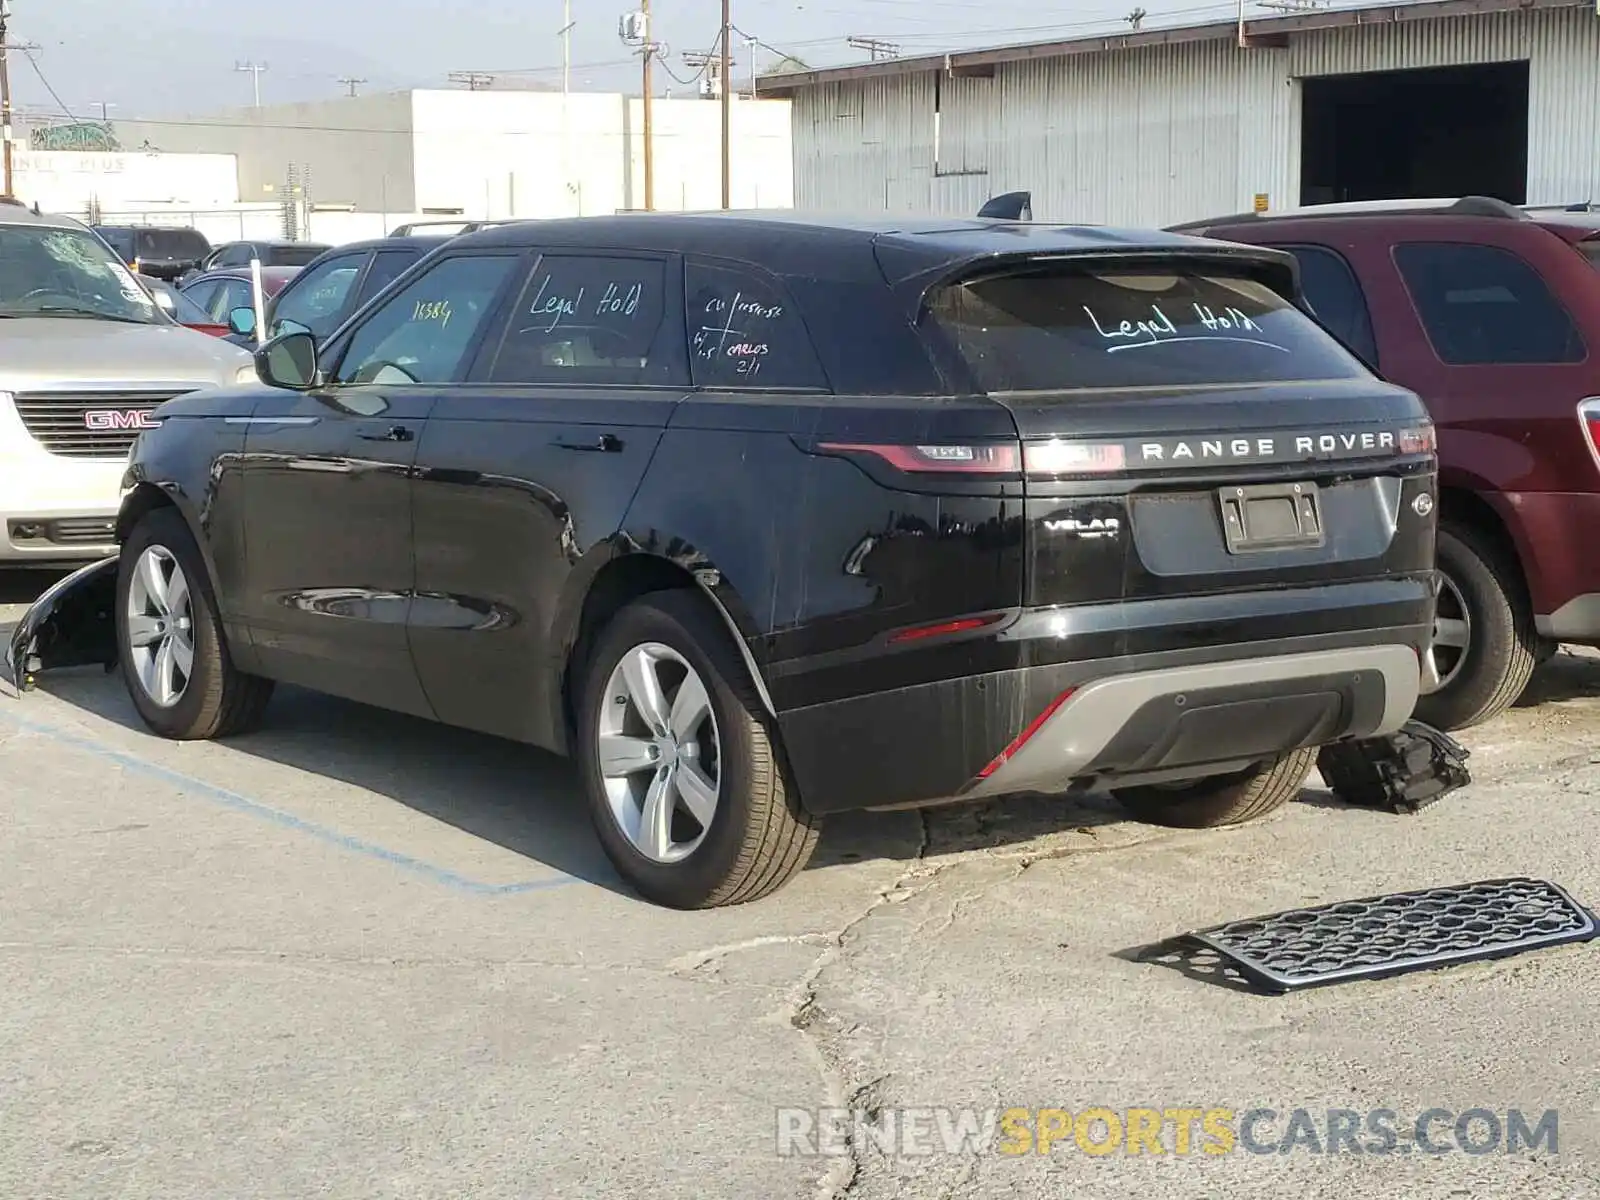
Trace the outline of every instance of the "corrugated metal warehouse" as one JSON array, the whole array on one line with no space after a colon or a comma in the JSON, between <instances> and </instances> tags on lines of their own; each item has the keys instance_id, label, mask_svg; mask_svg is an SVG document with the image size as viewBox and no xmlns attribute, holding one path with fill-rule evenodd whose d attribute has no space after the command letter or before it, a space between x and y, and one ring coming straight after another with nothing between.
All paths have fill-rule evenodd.
<instances>
[{"instance_id":1,"label":"corrugated metal warehouse","mask_svg":"<svg viewBox=\"0 0 1600 1200\"><path fill-rule=\"evenodd\" d=\"M1483 194L1530 205L1600 201L1600 21L1595 0L1434 0L963 52L768 76L762 93L793 98L796 204L808 208L972 214L989 195L1030 190L1038 219L1159 225L1249 209L1264 195L1272 208L1335 201Z\"/></svg>"}]
</instances>

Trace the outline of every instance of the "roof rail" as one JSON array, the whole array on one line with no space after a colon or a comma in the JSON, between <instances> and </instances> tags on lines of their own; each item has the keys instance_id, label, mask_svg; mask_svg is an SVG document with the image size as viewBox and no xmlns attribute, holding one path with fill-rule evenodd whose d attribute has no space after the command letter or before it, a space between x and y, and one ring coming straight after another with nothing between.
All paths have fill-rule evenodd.
<instances>
[{"instance_id":1,"label":"roof rail","mask_svg":"<svg viewBox=\"0 0 1600 1200\"><path fill-rule=\"evenodd\" d=\"M1391 213L1409 215L1451 215L1485 217L1497 219L1526 220L1531 219L1525 210L1500 199L1484 196L1468 196L1454 199L1411 199L1340 202L1281 209L1264 212L1251 211L1223 217L1188 222L1170 227L1175 232L1203 230L1210 227L1262 220L1294 219L1299 220Z\"/></svg>"}]
</instances>

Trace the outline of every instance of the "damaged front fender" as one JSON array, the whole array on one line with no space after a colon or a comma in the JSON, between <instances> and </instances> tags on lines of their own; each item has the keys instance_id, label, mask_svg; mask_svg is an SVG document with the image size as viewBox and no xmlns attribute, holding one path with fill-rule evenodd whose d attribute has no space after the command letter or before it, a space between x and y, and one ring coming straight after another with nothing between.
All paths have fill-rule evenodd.
<instances>
[{"instance_id":1,"label":"damaged front fender","mask_svg":"<svg viewBox=\"0 0 1600 1200\"><path fill-rule=\"evenodd\" d=\"M8 673L19 691L32 689L37 672L65 667L103 664L108 670L116 664L115 602L119 558L110 557L79 569L50 587L31 605L13 630L4 655Z\"/></svg>"}]
</instances>

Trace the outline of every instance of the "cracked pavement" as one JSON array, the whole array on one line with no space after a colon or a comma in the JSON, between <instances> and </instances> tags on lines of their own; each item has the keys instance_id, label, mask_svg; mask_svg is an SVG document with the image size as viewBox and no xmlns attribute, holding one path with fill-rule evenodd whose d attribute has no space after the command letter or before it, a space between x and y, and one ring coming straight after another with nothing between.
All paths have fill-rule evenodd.
<instances>
[{"instance_id":1,"label":"cracked pavement","mask_svg":"<svg viewBox=\"0 0 1600 1200\"><path fill-rule=\"evenodd\" d=\"M1110 803L1027 796L981 807L853 816L830 825L813 866L779 896L752 906L690 915L650 908L619 889L584 822L569 768L534 751L296 692L275 699L264 731L224 745L173 745L143 735L116 679L65 672L22 700L0 699L0 1195L32 1198L656 1197L822 1200L834 1197L1339 1197L1600 1197L1592 944L1272 999L1132 958L1135 948L1221 920L1387 891L1525 873L1557 881L1589 904L1600 903L1594 832L1600 808L1600 656L1563 654L1535 678L1538 700L1467 736L1475 784L1414 818L1349 809L1317 789L1267 822L1223 832L1173 832L1127 822ZM1090 1157L1063 1143L1049 1155L888 1157L870 1143L826 1159L777 1155L778 1107L1094 1106L1560 1110L1557 1155Z\"/></svg>"}]
</instances>

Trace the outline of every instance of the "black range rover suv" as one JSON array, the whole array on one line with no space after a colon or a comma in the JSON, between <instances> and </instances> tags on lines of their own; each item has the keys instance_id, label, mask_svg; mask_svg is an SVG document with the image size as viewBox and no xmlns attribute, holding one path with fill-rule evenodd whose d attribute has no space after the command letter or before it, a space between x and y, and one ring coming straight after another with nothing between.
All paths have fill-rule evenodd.
<instances>
[{"instance_id":1,"label":"black range rover suv","mask_svg":"<svg viewBox=\"0 0 1600 1200\"><path fill-rule=\"evenodd\" d=\"M169 402L133 451L118 529L122 556L44 596L19 627L10 654L25 671L116 654L142 719L168 738L208 738L247 731L279 680L565 752L578 760L598 833L620 873L650 899L685 908L747 901L775 890L805 865L825 813L1098 786L1112 789L1139 817L1195 827L1262 815L1297 794L1322 743L1394 731L1412 714L1434 613L1434 434L1415 396L1378 380L1299 310L1294 260L1279 252L1162 234L970 220L844 224L775 215L638 215L509 226L463 237L403 275L323 342L293 331L257 353L262 384ZM115 647L72 627L73 596L115 587Z\"/></svg>"}]
</instances>

